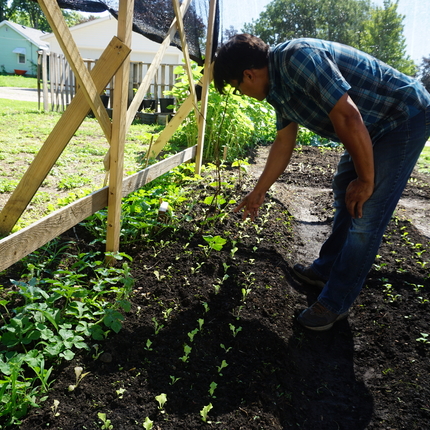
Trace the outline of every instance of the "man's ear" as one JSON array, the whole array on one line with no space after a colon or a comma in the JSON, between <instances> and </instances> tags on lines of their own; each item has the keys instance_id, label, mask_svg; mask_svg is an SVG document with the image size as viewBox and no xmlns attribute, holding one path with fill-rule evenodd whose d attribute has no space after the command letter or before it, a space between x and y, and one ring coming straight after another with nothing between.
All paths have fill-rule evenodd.
<instances>
[{"instance_id":1,"label":"man's ear","mask_svg":"<svg viewBox=\"0 0 430 430\"><path fill-rule=\"evenodd\" d=\"M245 69L243 72L243 81L245 81L245 79L252 81L254 78L254 70L252 69Z\"/></svg>"}]
</instances>

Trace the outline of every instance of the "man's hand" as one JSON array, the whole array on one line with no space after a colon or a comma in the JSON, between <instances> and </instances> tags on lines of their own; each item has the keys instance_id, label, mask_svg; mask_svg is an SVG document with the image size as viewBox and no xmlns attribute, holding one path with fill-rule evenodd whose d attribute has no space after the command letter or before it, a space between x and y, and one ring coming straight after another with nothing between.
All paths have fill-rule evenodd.
<instances>
[{"instance_id":1,"label":"man's hand","mask_svg":"<svg viewBox=\"0 0 430 430\"><path fill-rule=\"evenodd\" d=\"M244 208L244 211L241 219L245 220L249 216L253 222L258 214L259 207L263 204L265 197L265 193L261 194L254 190L245 196L245 197L234 210L234 212L237 212Z\"/></svg>"},{"instance_id":2,"label":"man's hand","mask_svg":"<svg viewBox=\"0 0 430 430\"><path fill-rule=\"evenodd\" d=\"M358 178L349 183L346 192L345 201L347 209L350 214L353 218L362 218L363 212L363 204L370 198L373 193L374 186L373 183L365 183Z\"/></svg>"},{"instance_id":3,"label":"man's hand","mask_svg":"<svg viewBox=\"0 0 430 430\"><path fill-rule=\"evenodd\" d=\"M258 210L264 201L265 195L267 191L278 178L286 168L290 160L296 141L298 126L296 123L290 123L289 125L278 131L275 139L271 147L265 167L255 187L239 204L234 210L236 213L244 207L244 212L242 217L244 220L249 216L253 222L258 214Z\"/></svg>"}]
</instances>

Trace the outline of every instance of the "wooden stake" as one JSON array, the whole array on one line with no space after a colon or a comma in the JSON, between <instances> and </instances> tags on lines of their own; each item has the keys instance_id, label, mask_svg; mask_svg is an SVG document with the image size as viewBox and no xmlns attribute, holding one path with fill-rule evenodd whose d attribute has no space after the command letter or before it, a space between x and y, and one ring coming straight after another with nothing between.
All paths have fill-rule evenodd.
<instances>
[{"instance_id":1,"label":"wooden stake","mask_svg":"<svg viewBox=\"0 0 430 430\"><path fill-rule=\"evenodd\" d=\"M122 190L125 140L127 129L127 123L126 119L128 98L128 87L130 64L129 59L123 63L115 77L115 85L116 89L113 102L112 135L110 154L110 172L108 202L107 232L106 241L106 251L111 252L117 252L119 249L119 244L121 224L121 208ZM123 41L126 46L131 46L134 4L134 0L120 0L118 16L118 37Z\"/></svg>"},{"instance_id":2,"label":"wooden stake","mask_svg":"<svg viewBox=\"0 0 430 430\"><path fill-rule=\"evenodd\" d=\"M0 213L0 235L5 235L10 232L42 183L88 113L90 108L82 91L79 90L66 110L62 115L38 153ZM98 92L101 92L105 87L124 60L129 55L130 51L118 38L114 37L107 47L91 72Z\"/></svg>"},{"instance_id":3,"label":"wooden stake","mask_svg":"<svg viewBox=\"0 0 430 430\"><path fill-rule=\"evenodd\" d=\"M212 68L211 61L213 42L214 23L217 0L211 0L208 22L208 27L206 44L205 63L202 87L202 96L200 109L201 115L198 122L199 130L197 145L197 150L195 168L195 173L200 175L203 154L205 130L206 126L207 103L208 101L209 85L212 79Z\"/></svg>"}]
</instances>

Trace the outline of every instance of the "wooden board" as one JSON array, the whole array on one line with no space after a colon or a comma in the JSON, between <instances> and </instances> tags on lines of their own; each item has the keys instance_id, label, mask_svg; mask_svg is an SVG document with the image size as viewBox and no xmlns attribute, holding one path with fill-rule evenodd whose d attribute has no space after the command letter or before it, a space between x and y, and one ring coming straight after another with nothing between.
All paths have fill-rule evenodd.
<instances>
[{"instance_id":1,"label":"wooden board","mask_svg":"<svg viewBox=\"0 0 430 430\"><path fill-rule=\"evenodd\" d=\"M53 129L11 196L0 213L0 235L5 235L10 232L42 183L88 113L90 108L82 91L78 92ZM130 51L118 38L114 37L91 72L98 92L102 91L128 55Z\"/></svg>"},{"instance_id":2,"label":"wooden board","mask_svg":"<svg viewBox=\"0 0 430 430\"><path fill-rule=\"evenodd\" d=\"M90 216L94 213L106 207L108 202L108 186L101 189L62 208L43 218L37 222L1 240L0 241L0 271L5 269L17 262L30 253L34 251ZM196 151L196 147L194 146L151 166L124 179L122 195L125 197L132 192L153 180L177 166L194 158Z\"/></svg>"}]
</instances>

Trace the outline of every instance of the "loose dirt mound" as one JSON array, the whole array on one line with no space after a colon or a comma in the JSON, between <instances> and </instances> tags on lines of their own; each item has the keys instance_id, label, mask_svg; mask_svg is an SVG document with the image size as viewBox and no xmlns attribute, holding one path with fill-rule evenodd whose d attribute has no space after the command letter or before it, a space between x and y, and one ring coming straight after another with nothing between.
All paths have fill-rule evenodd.
<instances>
[{"instance_id":1,"label":"loose dirt mound","mask_svg":"<svg viewBox=\"0 0 430 430\"><path fill-rule=\"evenodd\" d=\"M115 429L142 429L146 416L152 420L154 429L170 430L187 429L283 429L296 428L308 430L427 429L430 421L430 344L416 340L429 331L430 283L428 268L430 250L429 237L402 217L410 218L407 204L391 222L368 280L348 319L338 323L328 332L316 333L305 330L296 321L297 313L317 299L318 291L294 280L290 267L297 261L311 262L329 231L332 218L330 183L340 153L307 147L295 154L291 165L270 194L257 222L242 224L239 214L231 214L214 227L213 234L228 238L230 244L206 257L201 234L190 235L186 228L165 239L166 245L158 252L136 246L125 251L133 257L132 271L137 281L132 299L132 311L127 315L123 330L100 344L103 354L96 359L93 351L79 356L62 368L43 407L32 411L21 426L20 430L53 429L100 429L99 411L105 413ZM428 177L417 175L404 194L409 199L417 199L428 210L430 197ZM67 386L74 381L74 368L78 364L90 373L73 393L67 392ZM164 408L159 408L155 397L163 393L168 396ZM200 413L209 403L208 424L202 421ZM57 417L51 412L54 400L59 400ZM259 157L253 169L258 172L262 164ZM248 183L242 194L253 185Z\"/></svg>"}]
</instances>

